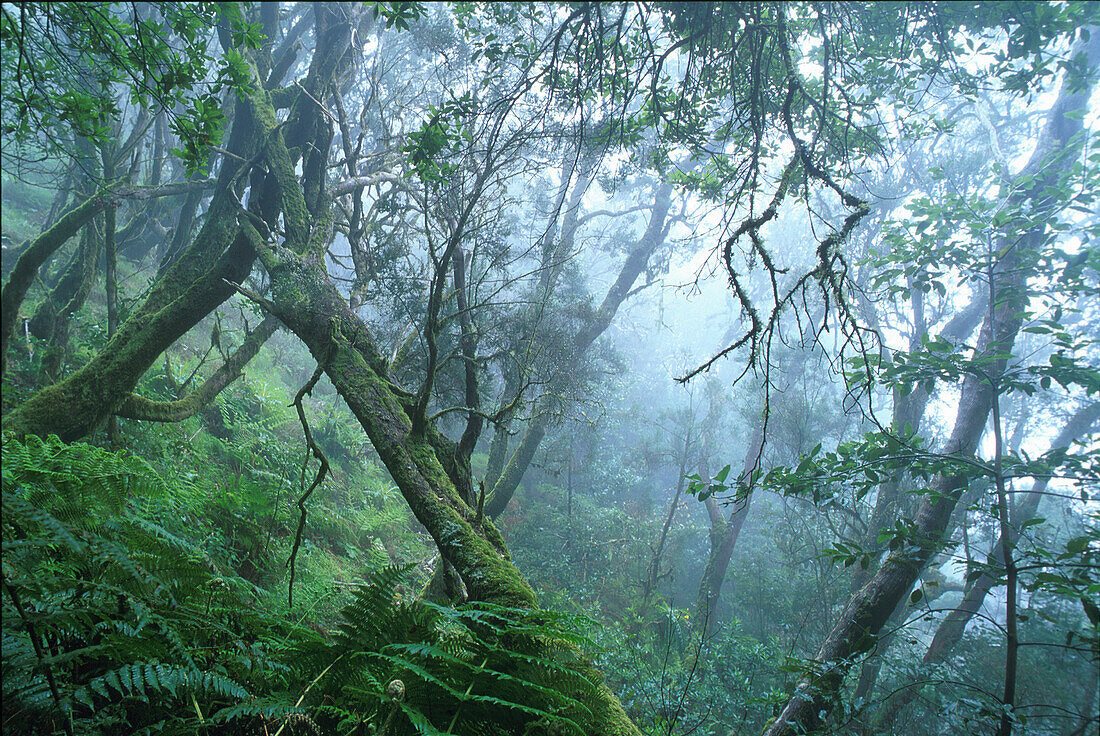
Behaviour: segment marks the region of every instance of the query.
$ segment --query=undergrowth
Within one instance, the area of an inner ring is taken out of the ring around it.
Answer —
[[[413,564],[376,567],[361,583],[341,588],[347,601],[331,624],[313,608],[288,612],[275,590],[256,584],[210,551],[207,536],[216,527],[188,524],[201,491],[193,478],[167,479],[145,460],[90,445],[30,437],[23,443],[7,437],[3,445],[3,699],[5,733],[46,734],[278,734],[586,734],[590,715],[586,703],[594,687],[585,677],[581,651],[593,649],[572,618],[545,610],[517,610],[481,603],[452,606],[422,600]]]

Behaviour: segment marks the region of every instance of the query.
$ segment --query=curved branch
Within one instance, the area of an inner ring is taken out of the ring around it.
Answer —
[[[258,352],[260,348],[274,333],[280,324],[278,319],[269,315],[248,335],[242,344],[200,387],[183,398],[175,401],[159,402],[134,394],[129,394],[115,414],[122,418],[160,422],[180,422],[192,416],[210,404],[221,391],[242,375],[243,368]]]
[[[6,358],[10,341],[17,321],[19,308],[36,277],[41,266],[82,227],[89,222],[100,212],[111,204],[110,197],[100,194],[89,198],[68,212],[53,226],[33,240],[22,252],[0,294],[0,374],[6,371]]]
[[[296,559],[301,543],[307,516],[306,502],[310,496],[323,481],[329,470],[329,461],[314,440],[304,412],[303,401],[305,395],[310,394],[326,368],[323,363],[319,363],[309,381],[298,391],[292,404],[296,408],[302,427],[307,446],[307,450],[302,469],[303,485],[305,472],[308,467],[309,459],[311,454],[318,459],[320,464],[318,471],[311,484],[299,499],[297,503],[300,513],[299,520],[291,553],[286,564],[289,569],[288,596],[288,607],[293,608],[293,588],[296,570]]]

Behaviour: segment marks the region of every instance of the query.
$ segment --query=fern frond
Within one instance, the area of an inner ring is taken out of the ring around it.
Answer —
[[[271,698],[258,698],[223,708],[214,713],[210,720],[216,723],[227,723],[239,719],[249,717],[259,717],[267,720],[282,719],[289,715],[306,713],[304,709],[283,700]]]
[[[88,702],[90,692],[109,700],[115,695],[126,697],[138,697],[146,701],[153,694],[167,695],[180,698],[189,693],[217,696],[236,699],[246,699],[250,695],[241,685],[220,674],[156,662],[129,664],[111,671],[92,680],[77,692],[74,698],[81,702]]]
[[[62,545],[75,555],[83,555],[86,549],[84,544],[70,526],[59,521],[50,514],[11,492],[6,485],[2,493],[2,504],[5,523],[17,528],[28,534],[35,530],[43,538],[54,544]]]

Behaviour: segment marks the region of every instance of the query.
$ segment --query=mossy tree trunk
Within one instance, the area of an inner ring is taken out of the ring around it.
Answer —
[[[218,394],[243,374],[243,369],[278,328],[279,322],[274,316],[269,316],[247,334],[243,342],[201,386],[183,397],[174,401],[154,401],[131,393],[123,402],[115,414],[119,417],[147,421],[168,422],[178,422],[192,416],[211,404]]]
[[[237,103],[233,106],[232,126],[222,163],[205,219],[196,237],[155,282],[144,299],[120,325],[105,347],[92,360],[62,381],[42,389],[4,418],[3,429],[18,434],[57,435],[68,442],[89,434],[117,412],[129,398],[139,379],[164,351],[235,292],[229,284],[242,282],[250,273],[255,255],[250,239],[241,234],[237,218],[243,216],[239,202],[247,175],[251,172],[254,195],[248,204],[251,215],[263,220],[265,209],[277,194],[275,182],[250,170],[250,162],[255,161],[273,125],[259,124],[253,117],[253,106]],[[318,48],[303,86],[314,95],[331,84],[347,51],[347,42]],[[109,203],[101,198],[92,198],[42,237],[41,246],[31,249],[34,262],[42,259],[41,252],[56,250],[58,238],[67,236]],[[300,142],[309,142],[316,131],[303,129],[299,121],[312,100],[297,87],[291,98],[288,124]],[[182,193],[194,190],[194,184],[175,187],[168,185],[157,188],[162,193]],[[268,96],[263,84],[264,75],[254,68],[253,82],[260,95]],[[5,285],[5,321],[16,312],[7,308],[8,289]],[[18,283],[22,283],[29,268],[23,268]]]
[[[59,377],[68,347],[71,319],[83,306],[94,285],[102,242],[98,228],[90,226],[83,229],[77,251],[45,298],[39,304],[27,324],[30,333],[46,342],[46,352],[42,359],[42,373],[50,380],[55,380]]]
[[[18,434],[57,435],[68,441],[85,436],[113,414],[133,390],[140,377],[168,347],[233,293],[223,280],[239,281],[249,273],[254,256],[249,241],[236,233],[236,214],[228,192],[231,166],[222,173],[225,180],[221,193],[216,193],[209,217],[194,244],[172,270],[156,283],[143,301],[119,327],[103,350],[88,363],[67,378],[38,392],[4,419],[4,429]]]
[[[272,279],[272,310],[309,348],[366,432],[374,448],[418,520],[430,534],[446,560],[456,567],[472,599],[528,609],[537,605],[535,593],[512,562],[503,541],[492,522],[464,500],[458,489],[470,483],[469,470],[454,463],[456,446],[430,423],[414,432],[412,414],[416,408],[416,396],[396,385],[387,375],[383,356],[370,338],[366,325],[356,316],[317,263],[286,252],[264,258]],[[601,735],[638,734],[612,692],[601,684],[598,701],[592,704]],[[602,678],[594,670],[586,674],[602,684]]]
[[[327,149],[318,147],[322,160],[303,163],[301,182],[296,174],[299,149],[287,149],[268,96],[261,91],[247,97],[251,112],[267,142],[264,155],[268,171],[275,180],[286,236],[282,244],[267,242],[249,221],[242,221],[242,232],[249,237],[272,282],[269,300],[252,295],[303,341],[354,414],[417,519],[431,535],[442,555],[458,571],[472,599],[513,607],[532,608],[538,604],[533,590],[513,563],[502,538],[490,519],[470,503],[472,484],[468,457],[474,441],[467,435],[457,444],[442,434],[425,414],[424,395],[403,389],[389,376],[387,363],[367,327],[330,280],[324,268],[324,254],[333,230],[333,205],[324,191]],[[592,707],[598,735],[633,736],[639,733],[597,671],[590,669],[584,673],[599,686]],[[324,19],[317,20],[320,35],[351,35],[346,19]],[[327,84],[317,90],[316,99],[325,100]]]
[[[6,372],[8,348],[18,320],[19,308],[43,264],[62,246],[97,215],[111,204],[108,196],[91,196],[61,217],[58,222],[40,235],[24,248],[0,293],[0,373]]]

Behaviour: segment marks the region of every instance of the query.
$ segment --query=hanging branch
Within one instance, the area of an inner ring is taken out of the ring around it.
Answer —
[[[310,394],[324,371],[324,363],[319,363],[311,378],[298,392],[291,406],[296,408],[302,427],[307,446],[307,450],[302,469],[301,484],[304,485],[304,479],[311,455],[319,460],[320,466],[316,475],[311,484],[297,502],[300,514],[294,542],[290,556],[286,564],[290,571],[288,590],[288,608],[293,606],[293,588],[296,570],[296,559],[302,539],[307,516],[305,503],[314,491],[323,481],[329,470],[328,460],[314,440],[304,411],[303,400],[305,395]]]
[[[794,306],[800,334],[806,339],[808,330],[811,344],[817,344],[823,332],[829,332],[829,309],[836,308],[836,318],[845,346],[856,344],[864,355],[870,350],[864,339],[869,330],[859,324],[843,292],[849,281],[849,266],[839,249],[857,226],[871,212],[867,202],[844,189],[813,157],[811,149],[821,133],[820,127],[809,147],[797,133],[793,111],[796,97],[806,98],[817,107],[823,106],[804,90],[792,62],[783,13],[779,13],[777,41],[787,80],[787,90],[780,114],[788,139],[795,148],[781,175],[771,202],[759,215],[747,215],[722,246],[721,254],[731,288],[750,324],[738,339],[678,379],[681,384],[710,369],[715,363],[741,347],[748,345],[749,357],[738,381],[751,370],[763,367],[765,384],[770,384],[770,351],[785,307]],[[798,174],[807,194],[811,180],[836,194],[849,212],[840,226],[817,244],[815,266],[801,275],[785,292],[780,292],[777,276],[786,274],[787,270],[776,266],[760,235],[762,228],[776,217],[779,209],[791,192]],[[760,258],[769,277],[772,303],[770,311],[764,319],[733,265],[734,245],[746,235],[749,239],[751,256]],[[800,301],[807,312],[807,292],[815,282],[818,286],[824,303],[822,322],[818,328],[804,326],[796,304]]]

